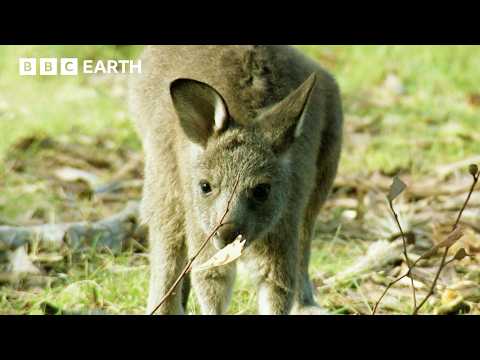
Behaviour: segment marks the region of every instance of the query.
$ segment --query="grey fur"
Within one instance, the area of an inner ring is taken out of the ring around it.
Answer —
[[[241,260],[247,263],[258,284],[259,312],[263,314],[322,313],[315,301],[308,273],[311,240],[316,217],[329,192],[336,173],[341,149],[342,109],[339,91],[334,79],[315,62],[290,46],[200,46],[148,46],[142,57],[142,74],[132,78],[130,89],[130,105],[145,151],[145,180],[141,214],[144,221],[149,224],[151,255],[151,278],[147,312],[153,309],[177,277],[187,260],[216,224],[224,211],[237,176],[241,176],[225,226],[197,260],[202,263],[241,232],[247,240],[247,246]],[[204,314],[218,314],[226,312],[231,296],[236,271],[235,264],[203,272],[193,273],[190,280]],[[183,314],[190,284],[183,284],[183,291],[176,291],[157,312],[164,314]],[[208,181],[212,190],[209,195],[202,194],[199,184],[202,180]]]

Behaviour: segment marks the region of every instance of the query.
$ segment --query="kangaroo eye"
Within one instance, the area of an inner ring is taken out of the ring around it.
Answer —
[[[252,194],[254,198],[257,202],[265,202],[268,198],[270,191],[271,187],[270,184],[261,184],[259,185],[258,185],[252,189]]]
[[[199,185],[201,185],[200,186],[202,193],[207,194],[208,194],[212,191],[210,183],[206,181],[202,180]]]

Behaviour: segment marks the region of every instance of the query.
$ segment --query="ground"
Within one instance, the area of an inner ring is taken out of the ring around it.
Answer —
[[[302,50],[318,60],[336,76],[342,91],[345,116],[345,144],[335,187],[319,218],[311,262],[311,271],[319,302],[331,312],[341,314],[368,314],[389,280],[406,269],[401,256],[384,263],[367,262],[398,241],[398,229],[389,211],[386,196],[394,175],[399,175],[409,188],[393,202],[411,242],[410,248],[413,258],[440,241],[454,222],[472,182],[468,170],[469,159],[480,164],[480,134],[478,124],[480,68],[477,63],[480,52],[479,46],[300,46]],[[125,76],[88,75],[75,77],[19,77],[17,69],[17,57],[78,57],[82,59],[131,58],[141,51],[141,46],[0,46],[0,221],[0,225],[28,225],[100,219],[122,209],[128,200],[139,199],[141,186],[141,147],[127,110]],[[28,247],[27,252],[38,274],[10,281],[7,251],[0,252],[0,314],[42,314],[41,304],[47,302],[62,309],[81,311],[99,309],[116,314],[142,314],[146,304],[149,271],[145,242],[133,241],[120,252],[92,248],[82,251],[65,248],[53,250],[34,245]],[[472,256],[451,264],[443,272],[434,295],[422,309],[422,313],[479,313],[480,247],[479,223],[480,193],[476,190],[462,218],[465,235],[452,250],[462,247]],[[379,307],[379,313],[407,314],[412,311],[408,280],[395,286]],[[255,290],[247,277],[240,274],[229,314],[255,313]],[[425,294],[439,260],[438,256],[422,263],[415,284],[421,299]],[[84,172],[82,181],[70,181],[59,170],[73,167]],[[94,192],[95,186],[110,183],[120,179],[124,187],[116,191]],[[192,297],[188,311],[198,313],[198,306]]]

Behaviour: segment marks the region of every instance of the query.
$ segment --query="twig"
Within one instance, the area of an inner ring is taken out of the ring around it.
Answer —
[[[446,258],[448,254],[450,247],[447,246],[444,251],[440,265],[435,275],[435,277],[425,298],[421,301],[419,305],[414,308],[413,315],[417,315],[420,309],[433,294],[436,286],[436,284],[443,269],[445,265]]]
[[[182,271],[178,277],[170,288],[167,292],[162,298],[159,303],[149,315],[154,315],[155,313],[163,304],[173,292],[182,280],[191,269],[192,264],[199,255],[204,249],[208,243],[215,234],[223,224],[223,222],[230,209],[230,205],[237,188],[240,178],[240,173],[238,176],[231,194],[230,195],[226,208],[219,222],[204,241],[200,246],[196,253],[191,257]]]
[[[412,270],[419,262],[421,260],[427,257],[431,254],[432,249],[426,252],[422,255],[412,264],[410,264],[406,248],[406,242],[404,234],[392,204],[392,200],[389,200],[390,207],[402,235],[404,247],[404,253],[408,268],[407,272],[389,283],[380,297],[375,304],[371,315],[375,315],[377,309],[380,303],[390,288],[402,279],[406,277],[410,277],[413,291],[414,310],[411,314],[416,315],[426,302],[433,294],[440,275],[445,266],[455,260],[455,258],[448,261],[445,260],[452,245],[446,246],[442,256],[442,259],[433,281],[427,294],[423,300],[416,306],[416,300],[415,289],[412,274]],[[473,181],[471,185],[467,196],[452,228],[452,233],[458,227],[463,213],[469,201],[477,183],[480,177],[480,173],[476,165],[470,165],[470,173],[473,177]]]
[[[403,190],[402,188],[395,190],[396,178],[391,187],[389,195],[387,197],[390,210],[393,216],[400,233],[402,239],[403,249],[403,253],[408,269],[407,273],[393,281],[388,284],[388,285],[377,302],[376,302],[372,311],[372,315],[374,315],[381,301],[391,287],[396,283],[409,275],[411,282],[412,296],[414,307],[412,308],[416,309],[416,291],[413,278],[411,275],[411,263],[408,255],[407,246],[407,242],[405,234],[401,225],[397,214],[393,206],[393,201]],[[405,186],[400,180],[399,183]]]
[[[461,219],[463,213],[469,201],[477,183],[479,179],[480,175],[480,173],[475,174],[477,175],[472,174],[473,178],[473,181],[471,186],[467,197],[459,213],[455,223],[453,226],[452,232],[454,230],[455,230],[459,223]]]
[[[407,271],[407,273],[390,282],[387,286],[382,294],[375,304],[373,309],[372,311],[372,315],[376,315],[375,314],[380,303],[391,287],[404,278],[407,277],[408,273]]]
[[[408,269],[408,273],[411,281],[412,296],[413,302],[413,308],[415,309],[417,305],[416,300],[416,291],[413,277],[411,273],[411,263],[408,254],[407,247],[407,243],[406,239],[405,234],[400,223],[398,216],[394,209],[393,204],[393,200],[389,199],[389,203],[390,209],[395,219],[397,225],[401,234],[403,245],[403,251],[407,265]]]
[[[444,251],[441,262],[436,274],[433,282],[427,294],[420,304],[415,308],[413,314],[416,315],[420,309],[433,294],[439,277],[446,264],[451,263],[446,261],[447,256],[449,250],[451,246],[447,246]],[[477,170],[471,173],[473,177],[473,181],[467,196],[463,205],[452,228],[452,233],[457,227],[461,219],[463,213],[469,201],[477,183],[479,179],[480,175]]]

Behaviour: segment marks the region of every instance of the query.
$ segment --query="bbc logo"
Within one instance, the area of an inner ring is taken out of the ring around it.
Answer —
[[[61,58],[59,63],[57,58],[19,58],[19,72],[20,76],[33,76],[37,75],[37,69],[39,75],[50,76],[58,75],[58,74],[62,75],[73,76],[78,75],[78,58]]]
[[[41,75],[46,76],[65,75],[76,76],[80,72],[83,74],[124,74],[128,73],[133,74],[141,74],[142,65],[140,60],[135,61],[126,59],[92,60],[84,60],[80,65],[77,58],[19,58],[19,74],[22,76],[30,76]]]

